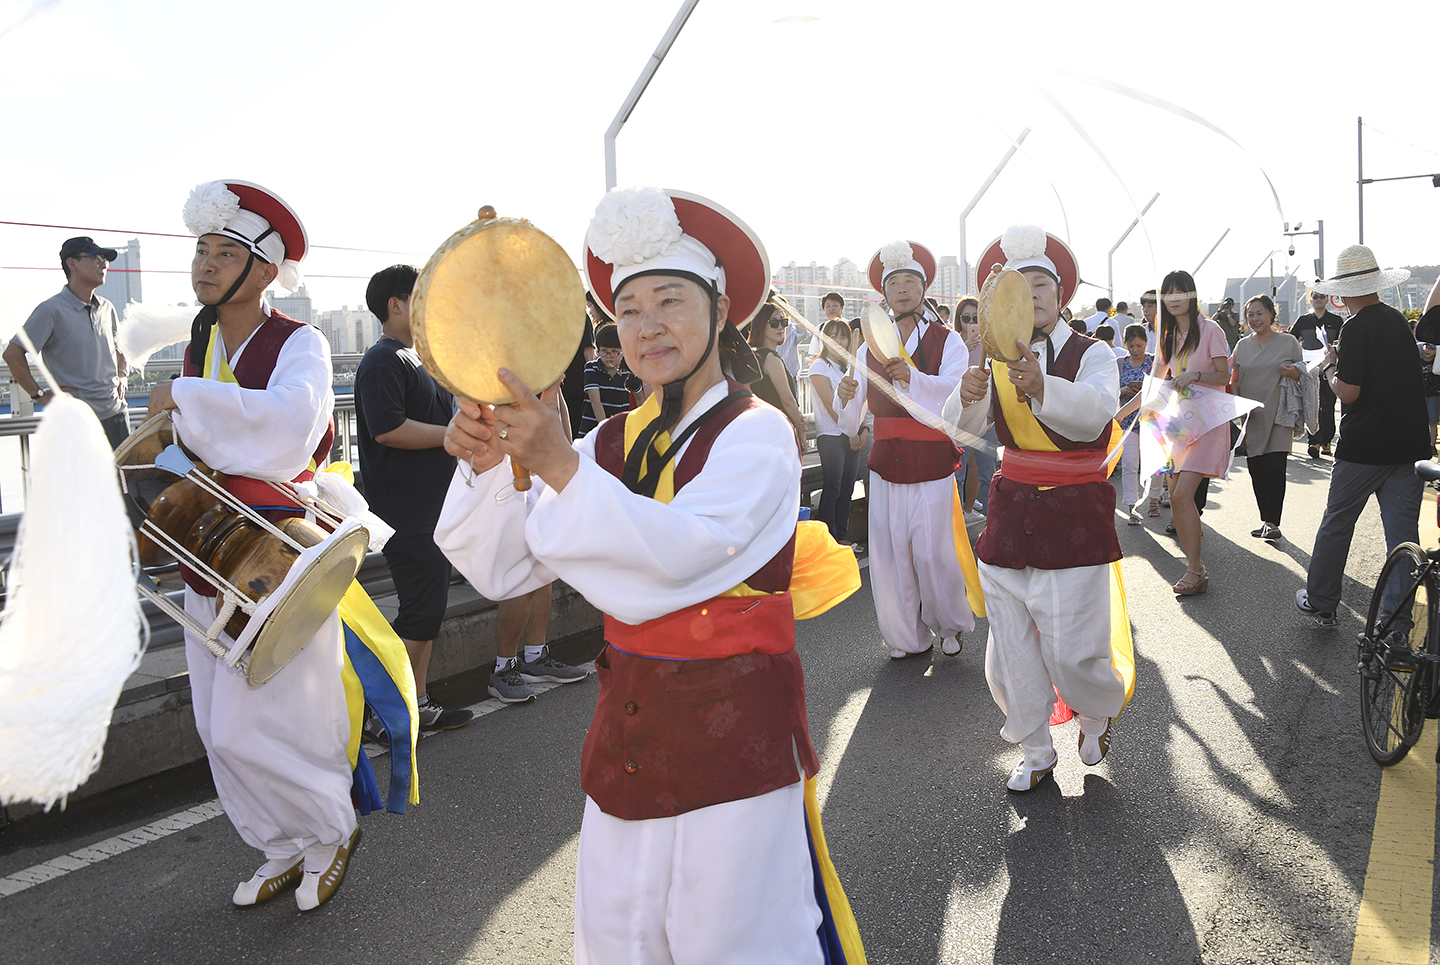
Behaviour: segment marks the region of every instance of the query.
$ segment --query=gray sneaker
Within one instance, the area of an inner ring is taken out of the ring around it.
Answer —
[[[517,658],[517,669],[522,679],[529,683],[550,682],[565,684],[577,682],[585,679],[589,672],[581,668],[565,664],[552,657],[547,645],[533,662]]]
[[[489,695],[505,703],[521,703],[536,700],[536,695],[519,672],[517,659],[512,658],[503,671],[492,673],[488,687]]]

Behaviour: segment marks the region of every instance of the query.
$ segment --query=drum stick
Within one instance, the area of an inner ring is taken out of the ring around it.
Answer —
[[[528,470],[512,458],[511,463],[514,479],[514,489],[518,492],[525,492],[530,490],[532,485],[531,475]]]

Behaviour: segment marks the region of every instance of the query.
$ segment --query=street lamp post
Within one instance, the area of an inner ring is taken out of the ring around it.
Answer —
[[[1113,276],[1113,255],[1130,233],[1139,223],[1141,217],[1146,213],[1159,197],[1159,192],[1156,192],[1111,248],[1107,256],[1107,292],[1112,302],[1114,297]]]
[[[970,294],[970,276],[968,267],[966,242],[967,238],[966,221],[968,215],[978,203],[1031,131],[1027,126],[1012,143],[1000,161],[969,203],[959,215],[959,253],[962,276],[962,295]],[[977,266],[977,284],[979,283]]]
[[[1431,173],[1382,178],[1365,179],[1363,175],[1363,119],[1357,116],[1357,189],[1359,197],[1358,212],[1359,217],[1358,232],[1359,243],[1364,244],[1363,223],[1364,214],[1363,189],[1366,184],[1382,182],[1426,178],[1431,178],[1433,187],[1440,188],[1440,173]]]
[[[699,0],[684,0],[679,11],[629,93],[606,132],[604,140],[607,191],[614,188],[617,183],[615,141],[621,129],[626,122],[696,6]]]

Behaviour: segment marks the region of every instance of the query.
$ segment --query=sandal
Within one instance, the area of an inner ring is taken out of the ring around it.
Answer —
[[[1185,576],[1171,588],[1176,596],[1187,596],[1206,592],[1208,588],[1208,572],[1203,571],[1199,573],[1187,570]]]
[[[1172,518],[1172,521],[1165,526],[1164,532],[1169,535],[1177,535],[1177,531]]]
[[[1152,499],[1149,506],[1148,516],[1152,518],[1158,518],[1161,514],[1158,500]]]

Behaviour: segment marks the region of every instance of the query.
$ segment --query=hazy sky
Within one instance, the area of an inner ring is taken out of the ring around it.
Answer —
[[[1356,238],[1356,115],[1366,116],[1366,174],[1373,177],[1440,171],[1433,51],[1410,41],[1434,42],[1435,0],[1410,0],[1319,15],[1315,5],[1276,2],[979,4],[912,0],[703,0],[618,140],[619,183],[678,187],[712,197],[750,222],[768,246],[772,264],[867,260],[882,243],[904,235],[946,255],[958,253],[958,214],[1023,127],[1033,133],[968,220],[971,258],[1010,222],[1036,221],[1071,240],[1086,281],[1106,285],[1106,252],[1155,191],[1160,199],[1115,255],[1116,297],[1133,298],[1171,268],[1193,269],[1226,227],[1232,229],[1198,279],[1212,297],[1227,276],[1244,276],[1272,249],[1308,274],[1316,239],[1299,238],[1294,260],[1261,169],[1270,175],[1289,222],[1326,220],[1327,260]],[[194,183],[227,176],[274,188],[300,212],[314,244],[398,250],[398,256],[316,250],[304,265],[318,308],[360,303],[365,281],[317,277],[368,274],[398,259],[420,263],[483,204],[530,219],[575,254],[604,183],[602,134],[679,5],[678,0],[388,3],[249,0],[246,4],[0,0],[0,220],[182,233],[181,206]],[[1366,238],[1384,265],[1439,263],[1440,191],[1420,179],[1366,188]],[[187,300],[190,241],[142,238],[145,268],[178,272],[144,276],[147,302]],[[0,327],[7,330],[63,282],[58,271],[0,271]],[[50,266],[67,232],[0,225],[0,266]],[[1229,133],[1241,148],[1203,126],[1056,72],[1081,71],[1181,106]],[[1103,162],[1061,111],[1087,132],[1109,159]],[[104,243],[124,241],[122,232],[95,232]]]

